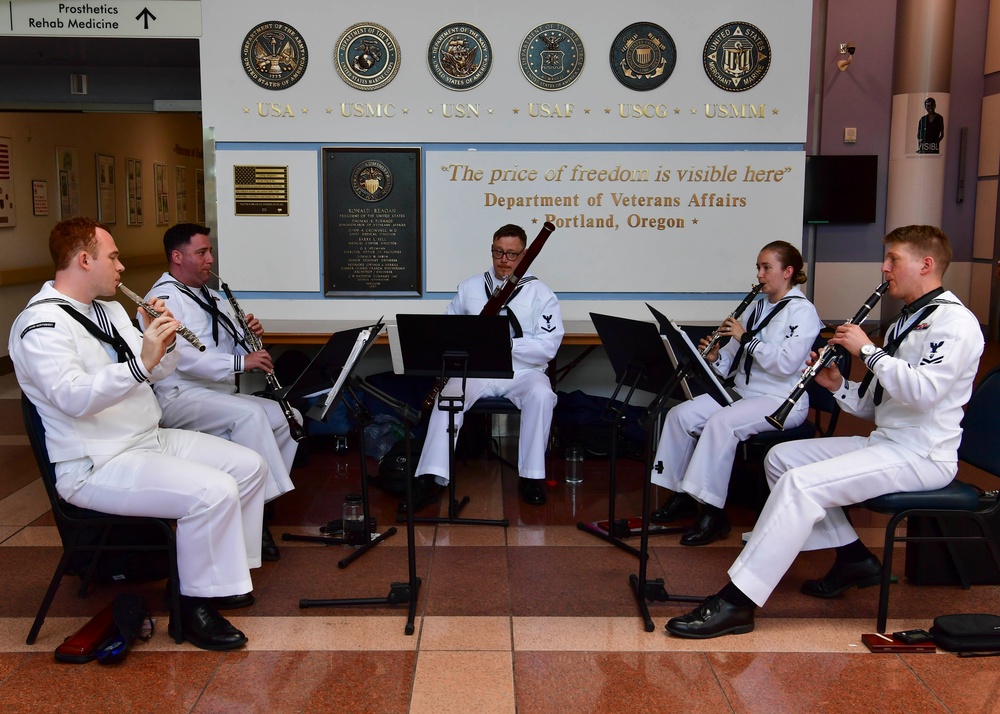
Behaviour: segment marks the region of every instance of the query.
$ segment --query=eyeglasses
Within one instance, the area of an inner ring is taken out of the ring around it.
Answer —
[[[505,256],[506,256],[507,260],[513,262],[525,251],[506,251],[498,249],[491,249],[491,253],[494,259],[498,260]]]

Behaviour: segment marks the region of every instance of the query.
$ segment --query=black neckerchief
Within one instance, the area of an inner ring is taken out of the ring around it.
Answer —
[[[515,315],[510,308],[509,304],[521,291],[525,283],[535,279],[534,276],[523,276],[516,287],[500,309],[507,311],[507,315],[509,319],[514,338],[519,338],[523,336],[523,330]],[[493,276],[490,270],[484,274],[484,286],[487,302],[489,301],[492,296],[491,284]]]
[[[235,341],[249,353],[250,351],[239,331],[227,315],[219,310],[205,285],[200,288],[204,300],[188,286],[178,281],[170,280],[154,284],[153,289],[168,282],[176,287],[212,316],[212,337],[218,346],[218,328],[220,324],[233,337]]]
[[[930,302],[945,292],[943,287],[938,287],[903,307],[890,330],[891,335],[887,335],[887,343],[882,350],[892,357],[908,334],[939,306]],[[858,392],[859,397],[863,397],[874,378],[874,373],[869,371],[860,384]],[[883,387],[876,381],[873,399],[876,406],[880,405],[883,397]],[[903,328],[910,316],[925,308],[928,308],[910,323],[909,327]]]
[[[758,307],[748,321],[745,334],[749,335],[751,339],[762,330],[773,318],[780,311],[793,299],[804,299],[797,295],[786,297],[779,301],[773,310],[757,325],[753,327],[752,322],[758,313],[758,308],[762,311],[763,299],[760,302]],[[739,361],[745,350],[746,345],[741,337],[740,345],[734,358],[732,367],[730,369],[730,376],[735,378],[735,373],[739,366]],[[749,384],[752,365],[752,355],[747,354],[743,367],[745,375],[746,384]]]
[[[69,304],[59,301],[58,305],[85,328],[90,334],[99,340],[111,346],[115,351],[118,363],[124,363],[134,358],[133,352],[112,323],[106,317],[97,303],[93,303],[96,314],[99,320],[110,328],[110,334],[102,329],[90,319],[82,314]]]

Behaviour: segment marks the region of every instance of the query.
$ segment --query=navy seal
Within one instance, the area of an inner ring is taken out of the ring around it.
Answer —
[[[488,39],[480,29],[467,23],[457,23],[441,28],[432,39],[428,48],[428,66],[435,80],[449,89],[463,91],[474,88],[484,81],[492,68],[493,58],[492,48]]]

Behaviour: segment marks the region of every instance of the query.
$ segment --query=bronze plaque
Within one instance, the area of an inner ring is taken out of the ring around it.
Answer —
[[[420,296],[422,291],[421,244],[420,150],[416,148],[323,148],[324,244],[324,288],[326,296]]]
[[[234,165],[234,183],[235,215],[274,215],[287,216],[289,211],[288,194],[288,166],[268,166]]]

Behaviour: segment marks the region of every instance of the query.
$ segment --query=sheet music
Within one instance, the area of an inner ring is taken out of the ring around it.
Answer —
[[[381,331],[382,323],[373,327],[367,328],[360,331],[350,353],[335,382],[328,392],[326,399],[320,407],[320,411],[324,416],[333,405],[347,378],[352,372],[355,365],[369,343],[369,340]],[[377,329],[373,336],[373,329]]]

